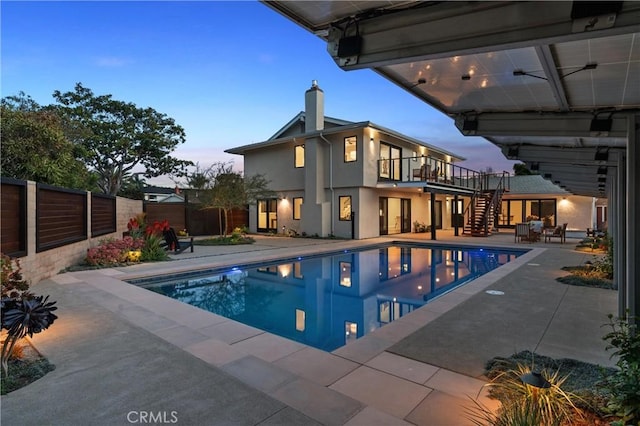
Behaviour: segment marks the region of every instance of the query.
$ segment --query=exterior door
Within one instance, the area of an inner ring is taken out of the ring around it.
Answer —
[[[436,229],[442,229],[442,201],[440,200],[436,200],[435,205],[435,216],[434,221],[435,219],[435,225]]]
[[[404,233],[411,233],[411,199],[402,199],[402,210],[401,208],[402,221],[401,232]]]
[[[464,227],[464,200],[459,199],[456,206],[454,198],[451,201],[453,207],[451,214],[451,226],[453,227],[457,225],[459,227]]]
[[[257,232],[277,232],[277,199],[267,199],[265,200],[258,200],[257,205]]]
[[[389,230],[388,229],[388,198],[382,196],[379,200],[379,235],[388,235]]]

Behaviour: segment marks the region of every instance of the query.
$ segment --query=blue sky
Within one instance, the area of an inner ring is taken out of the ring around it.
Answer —
[[[175,119],[186,131],[187,141],[174,152],[174,156],[207,165],[219,161],[233,161],[238,169],[242,169],[242,157],[223,153],[225,149],[267,139],[304,108],[304,92],[315,78],[325,93],[325,113],[329,116],[354,121],[370,121],[451,151],[469,159],[461,165],[478,170],[492,167],[495,171],[512,170],[513,161],[506,160],[496,147],[483,139],[462,136],[449,118],[408,94],[370,70],[343,72],[328,55],[323,41],[262,4],[253,1],[139,2],[1,2],[2,97],[24,92],[43,105],[54,103],[54,90],[71,91],[78,81],[98,95],[112,94],[115,99],[134,103],[140,107],[151,107]],[[171,183],[166,179],[156,179],[153,184]]]

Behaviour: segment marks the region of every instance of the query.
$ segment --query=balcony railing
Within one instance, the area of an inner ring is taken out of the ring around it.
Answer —
[[[384,159],[378,160],[378,182],[385,182],[402,183],[407,182],[424,182],[444,184],[478,191],[487,188],[487,175],[483,173],[459,166],[434,157],[424,156],[426,157],[413,157],[390,159]]]

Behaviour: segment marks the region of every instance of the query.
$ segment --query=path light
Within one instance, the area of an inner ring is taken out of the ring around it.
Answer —
[[[524,374],[519,377],[522,382],[528,385],[530,385],[536,388],[540,388],[542,389],[551,387],[551,383],[543,377],[541,373],[532,371],[528,373]]]
[[[537,401],[539,389],[545,389],[551,387],[551,383],[543,377],[541,373],[532,371],[528,373],[524,374],[519,377],[522,382],[527,385],[531,386],[531,395],[533,402]]]

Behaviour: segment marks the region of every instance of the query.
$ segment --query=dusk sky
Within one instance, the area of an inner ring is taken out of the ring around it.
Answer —
[[[24,92],[42,105],[54,103],[54,90],[72,91],[78,81],[98,95],[111,94],[115,99],[134,103],[139,107],[150,107],[175,119],[186,130],[187,140],[173,154],[177,157],[207,166],[217,161],[233,161],[236,169],[242,170],[242,157],[223,153],[225,149],[266,140],[304,108],[304,93],[315,78],[325,93],[325,115],[352,121],[369,121],[440,147],[468,159],[460,165],[477,170],[512,171],[514,161],[507,160],[496,147],[482,138],[462,136],[449,118],[370,70],[342,71],[330,57],[322,40],[260,3],[251,1],[147,2],[15,2],[3,0],[1,6],[2,97]],[[148,182],[171,186],[171,180],[159,178]]]

